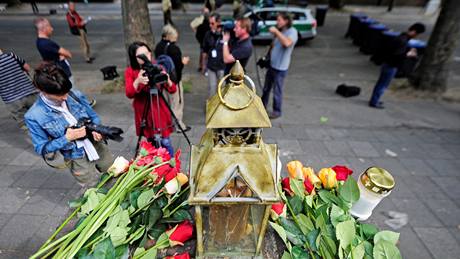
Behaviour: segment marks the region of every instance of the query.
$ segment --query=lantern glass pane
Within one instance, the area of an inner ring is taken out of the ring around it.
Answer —
[[[264,213],[265,206],[261,205],[237,204],[239,205],[216,205],[203,207],[203,235],[204,251],[205,255],[250,255],[255,253]]]

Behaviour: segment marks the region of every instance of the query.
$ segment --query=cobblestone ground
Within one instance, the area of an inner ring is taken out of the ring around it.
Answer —
[[[391,195],[382,202],[369,220],[385,229],[392,229],[385,223],[388,211],[407,213],[409,220],[408,224],[398,230],[401,234],[399,246],[404,258],[458,258],[460,239],[460,188],[459,162],[460,144],[460,109],[459,104],[395,96],[390,90],[384,97],[387,109],[383,110],[369,109],[366,104],[379,70],[347,40],[343,38],[348,22],[348,13],[329,12],[325,27],[319,29],[319,37],[295,50],[292,65],[286,81],[283,118],[273,121],[273,127],[263,131],[265,142],[279,144],[282,163],[296,159],[318,170],[323,167],[344,164],[354,169],[356,176],[370,166],[375,165],[385,168],[395,176],[396,186]],[[25,258],[38,248],[62,221],[68,212],[67,201],[75,197],[79,189],[69,172],[51,169],[34,153],[29,139],[9,117],[5,107],[0,104],[0,192],[2,196],[0,203],[0,258]],[[94,86],[101,83],[99,68],[107,64],[117,64],[122,68],[124,59],[119,12],[117,5],[97,5],[96,8],[82,7],[82,15],[93,15],[93,25],[89,29],[93,49],[97,56],[95,64],[87,66],[79,56],[78,42],[69,36],[62,16],[50,17],[56,29],[55,34],[58,41],[75,53],[74,70],[79,88],[96,96],[98,103],[96,109],[105,124],[123,127],[125,139],[122,143],[110,142],[110,148],[114,154],[130,158],[133,154],[136,139],[132,125],[133,118],[129,101],[122,93],[108,94],[96,94]],[[189,135],[193,143],[197,143],[204,131],[204,104],[206,96],[206,78],[196,73],[197,47],[191,32],[186,30],[188,22],[197,14],[198,7],[192,6],[187,14],[175,13],[181,35],[180,44],[184,52],[192,57],[192,65],[185,69],[185,77],[192,85],[191,92],[186,94],[185,122],[193,127]],[[35,65],[39,58],[33,43],[32,17],[22,15],[23,10],[0,17],[0,37],[6,39],[2,48],[12,49]],[[403,29],[412,22],[423,19],[432,27],[433,18],[420,16],[420,9],[405,8],[390,15],[378,10],[371,15],[395,29]],[[344,82],[362,87],[362,94],[355,98],[343,99],[334,94],[335,86]],[[184,138],[175,133],[173,139],[175,146],[183,148],[183,161],[187,169],[188,151]],[[155,33],[159,35],[161,18],[152,6],[152,20]],[[249,61],[248,74],[255,79],[253,60]],[[257,46],[257,53],[261,56],[266,47]]]

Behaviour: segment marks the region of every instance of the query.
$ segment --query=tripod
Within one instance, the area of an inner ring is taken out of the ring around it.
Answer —
[[[155,132],[154,137],[154,144],[156,148],[161,147],[162,143],[162,138],[161,131],[165,129],[163,129],[155,126],[155,115],[157,119],[157,123],[161,121],[160,105],[160,100],[163,100],[171,115],[174,121],[174,124],[178,127],[182,134],[185,138],[190,148],[191,143],[185,131],[179,122],[179,121],[174,112],[170,106],[161,89],[161,83],[155,83],[149,80],[149,84],[150,88],[149,93],[149,101],[145,103],[142,117],[140,127],[140,132],[138,138],[135,153],[135,157],[138,153],[139,149],[141,140],[144,135],[144,130],[147,126],[147,119],[150,111],[150,115],[153,123],[152,127]],[[156,115],[154,112],[153,107],[153,100],[156,100]],[[169,154],[172,156],[175,154]]]

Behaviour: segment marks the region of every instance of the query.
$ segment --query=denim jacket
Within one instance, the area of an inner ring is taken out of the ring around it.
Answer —
[[[85,157],[85,152],[83,148],[77,148],[77,147],[74,141],[69,142],[65,136],[66,129],[71,126],[60,112],[46,105],[43,100],[39,97],[32,107],[28,111],[25,115],[25,122],[28,128],[34,147],[35,152],[41,155],[46,143],[52,140],[46,147],[45,153],[60,151],[65,159],[77,159]],[[66,101],[68,108],[73,116],[78,120],[81,118],[86,117],[91,119],[93,123],[100,124],[100,120],[97,114],[91,107],[85,96],[81,92],[74,90],[73,93],[79,98],[78,102],[70,94]]]

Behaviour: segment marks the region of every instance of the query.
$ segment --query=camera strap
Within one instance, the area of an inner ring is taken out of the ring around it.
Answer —
[[[41,154],[43,159],[47,165],[55,169],[63,170],[64,169],[68,168],[69,164],[70,166],[70,161],[66,161],[63,163],[58,165],[54,165],[49,162],[50,161],[54,160],[54,158],[53,159],[49,159],[45,156],[47,155],[46,151],[46,147],[53,141],[51,140],[50,140],[43,146]],[[48,153],[49,154],[53,154],[54,157],[56,156],[56,152],[52,152],[54,153]]]

